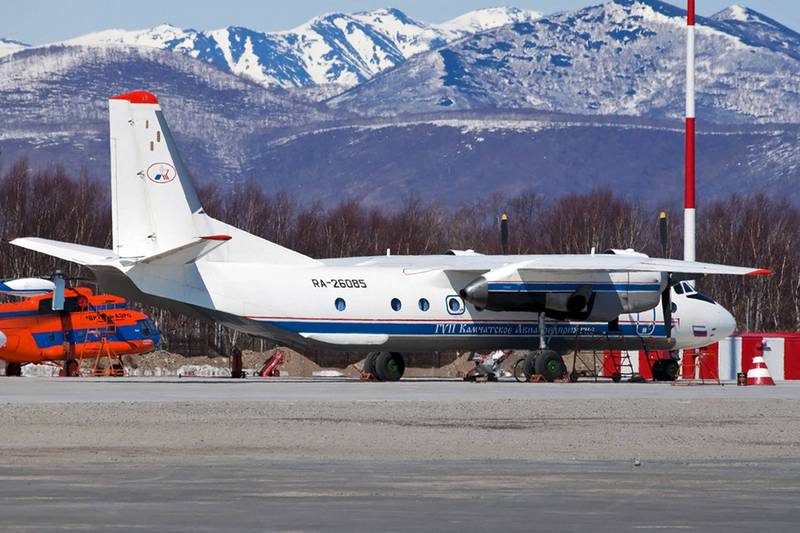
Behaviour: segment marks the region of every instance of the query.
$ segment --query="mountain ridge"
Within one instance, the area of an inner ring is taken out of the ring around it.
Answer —
[[[268,87],[295,88],[329,84],[351,87],[363,82],[384,70],[403,62],[414,55],[478,31],[517,21],[534,20],[542,15],[536,12],[512,8],[492,8],[469,12],[443,24],[427,24],[413,19],[398,9],[387,8],[349,14],[334,12],[316,17],[290,30],[274,32],[261,32],[241,26],[231,26],[215,30],[201,31],[164,24],[144,30],[107,30],[91,33],[54,44],[72,46],[126,45],[151,47],[181,52]]]

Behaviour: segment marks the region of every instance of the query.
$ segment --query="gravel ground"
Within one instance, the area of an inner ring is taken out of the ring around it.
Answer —
[[[719,460],[800,459],[800,386],[789,385],[768,388],[672,387],[665,385],[525,385],[506,382],[489,386],[455,382],[418,382],[394,384],[366,384],[354,382],[234,382],[221,380],[204,382],[60,380],[30,379],[15,380],[0,380],[0,455],[10,464],[74,461],[141,461],[192,462],[242,457],[257,459],[318,460],[381,459],[404,460],[454,459],[458,460],[511,459],[542,461],[664,459]]]

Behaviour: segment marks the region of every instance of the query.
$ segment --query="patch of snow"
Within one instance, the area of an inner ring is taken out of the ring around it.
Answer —
[[[314,371],[312,374],[313,377],[343,377],[346,375],[341,372],[337,370],[331,369],[322,369],[324,370]]]
[[[28,44],[13,40],[8,39],[0,38],[0,57],[10,55],[16,52],[31,47]]]
[[[476,33],[517,22],[530,22],[542,18],[543,14],[536,11],[505,7],[496,7],[471,11],[448,21],[434,26],[438,29],[448,31],[467,33]]]
[[[184,365],[179,367],[175,373],[177,375],[189,377],[189,376],[204,377],[221,377],[230,376],[231,372],[229,368],[210,366],[212,365]]]
[[[743,7],[743,6],[735,4],[729,7],[728,18],[731,20],[747,21],[751,19],[750,18],[747,8]]]
[[[22,366],[22,376],[27,377],[58,377],[60,369],[58,366],[49,364],[27,364]]]

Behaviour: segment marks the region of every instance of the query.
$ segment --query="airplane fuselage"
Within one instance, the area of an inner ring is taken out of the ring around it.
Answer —
[[[134,266],[125,273],[145,293],[189,304],[214,320],[244,332],[264,336],[292,346],[345,351],[373,351],[384,350],[402,352],[460,350],[521,349],[536,347],[539,337],[539,313],[480,310],[460,296],[458,289],[476,274],[455,275],[435,266],[454,258],[430,256],[422,260],[402,256],[382,257],[324,260],[317,266],[286,268],[247,263],[217,262],[211,259],[185,266],[179,279],[175,277],[176,269],[144,265]],[[730,334],[736,324],[726,310],[712,301],[673,294],[674,312],[672,338],[668,340],[659,302],[662,287],[650,273],[638,278],[627,274],[561,281],[550,276],[525,281],[526,290],[546,293],[571,292],[587,283],[598,295],[611,294],[626,299],[648,299],[645,310],[619,314],[619,328],[609,327],[609,321],[546,319],[545,333],[548,346],[562,353],[575,349],[633,349],[668,350],[704,346]]]

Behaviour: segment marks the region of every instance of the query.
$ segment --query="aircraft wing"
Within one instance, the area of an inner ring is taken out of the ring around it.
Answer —
[[[725,275],[760,275],[772,273],[767,269],[724,265],[647,257],[604,254],[595,255],[542,256],[493,268],[475,264],[465,268],[461,266],[444,267],[445,272],[464,273],[469,272],[479,275],[484,274],[488,277],[501,278],[516,272],[523,276],[525,272],[655,272],[678,274],[685,279],[692,279],[712,274]]]

